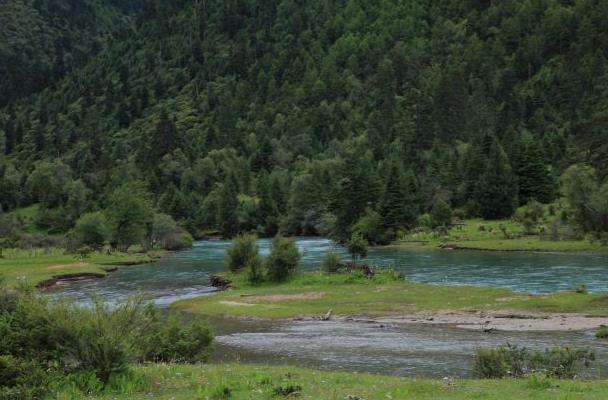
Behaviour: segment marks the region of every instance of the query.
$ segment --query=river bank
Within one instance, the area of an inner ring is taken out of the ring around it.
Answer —
[[[318,273],[301,273],[287,283],[256,286],[249,285],[243,276],[232,274],[226,275],[232,282],[232,289],[214,295],[179,301],[172,305],[171,310],[201,315],[251,319],[322,319],[328,317],[391,323],[436,323],[453,324],[471,329],[506,330],[561,330],[594,329],[608,323],[608,295],[579,293],[572,291],[539,296],[517,293],[502,289],[461,286],[442,286],[410,282],[390,272],[382,272],[370,279],[351,273],[330,274]]]
[[[452,226],[443,234],[433,231],[421,231],[410,233],[386,247],[405,251],[452,250],[467,250],[490,251],[523,252],[589,253],[608,254],[608,247],[597,241],[592,242],[585,239],[565,239],[553,240],[538,233],[527,233],[522,224],[511,220],[499,220],[493,221],[478,219],[467,219]]]
[[[5,250],[0,261],[0,274],[7,282],[8,286],[14,286],[21,282],[44,289],[55,286],[63,282],[91,279],[103,278],[121,266],[146,264],[164,256],[166,252],[158,251],[143,253],[95,252],[83,258],[68,253],[63,249],[42,249],[20,250],[15,249]]]

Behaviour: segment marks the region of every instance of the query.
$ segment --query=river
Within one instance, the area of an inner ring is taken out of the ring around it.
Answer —
[[[599,356],[601,368],[591,370],[589,374],[606,377],[608,348],[606,342],[596,340],[590,332],[487,333],[466,331],[448,326],[425,325],[385,326],[364,323],[283,321],[278,323],[212,320],[219,348],[214,357],[218,360],[232,360],[308,366],[323,369],[389,373],[402,376],[468,376],[470,361],[475,348],[501,345],[507,342],[535,348],[562,345],[593,348]],[[412,281],[446,285],[470,285],[506,288],[516,291],[537,294],[566,290],[578,284],[585,283],[591,293],[608,293],[608,258],[597,255],[462,251],[403,251],[387,248],[370,249],[366,262],[400,271]],[[190,250],[174,253],[151,264],[121,268],[104,279],[79,282],[60,287],[56,292],[85,302],[93,293],[112,303],[138,293],[145,294],[160,307],[166,307],[176,300],[212,294],[215,290],[208,285],[208,276],[225,269],[224,251],[230,246],[230,241],[200,241]],[[326,239],[298,238],[297,243],[302,255],[300,267],[303,271],[319,269],[322,256],[329,250],[339,251],[346,259],[346,250]],[[259,240],[262,255],[269,252],[269,240]]]

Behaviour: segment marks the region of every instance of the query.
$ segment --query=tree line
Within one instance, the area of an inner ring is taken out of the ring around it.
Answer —
[[[390,1],[375,3],[361,1],[190,1],[144,2],[132,12],[127,36],[116,32],[103,48],[50,84],[26,97],[11,95],[0,114],[0,203],[3,213],[38,203],[36,225],[46,232],[68,232],[87,214],[104,211],[110,242],[118,243],[122,234],[150,242],[154,214],[165,214],[195,237],[218,234],[227,237],[251,230],[261,235],[330,235],[344,241],[357,231],[372,243],[385,243],[417,225],[426,214],[434,226],[444,226],[452,215],[493,219],[511,217],[517,208],[534,200],[549,204],[568,191],[560,178],[573,164],[591,167],[598,192],[606,178],[607,149],[602,124],[606,107],[606,54],[608,47],[607,4],[598,0],[571,2],[555,0],[494,2],[480,1]],[[119,233],[117,193],[124,187],[139,187],[122,201],[146,203],[152,211],[134,231]],[[583,231],[607,230],[603,224],[576,223]],[[580,221],[573,205],[570,221]]]

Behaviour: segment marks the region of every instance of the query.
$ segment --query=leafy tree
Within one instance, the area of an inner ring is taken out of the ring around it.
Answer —
[[[110,239],[110,231],[108,222],[106,216],[101,212],[84,213],[77,221],[75,226],[70,233],[69,238],[71,249],[77,249],[83,246],[88,246],[95,249],[99,249]]]
[[[150,244],[153,246],[157,245],[166,250],[179,250],[192,247],[193,243],[192,236],[176,223],[171,216],[160,213],[156,213],[153,218],[150,236]]]
[[[154,212],[150,196],[141,182],[131,182],[122,185],[113,191],[109,199],[108,206],[106,211],[110,225],[112,241],[119,249],[125,250],[131,245],[144,243],[153,220]]]
[[[443,199],[439,198],[435,202],[432,207],[430,215],[431,215],[432,223],[434,228],[440,228],[447,229],[451,225],[452,215],[452,210],[449,204]]]

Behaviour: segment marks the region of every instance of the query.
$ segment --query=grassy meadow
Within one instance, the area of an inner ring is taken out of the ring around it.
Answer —
[[[102,252],[95,252],[84,258],[69,254],[64,249],[51,248],[47,249],[31,249],[27,250],[17,249],[3,250],[3,256],[0,260],[0,275],[6,279],[9,285],[15,285],[20,279],[32,285],[36,285],[47,280],[63,275],[72,274],[91,273],[105,275],[109,266],[116,265],[146,263],[151,261],[154,255],[148,254],[134,254],[115,252],[108,253]]]

